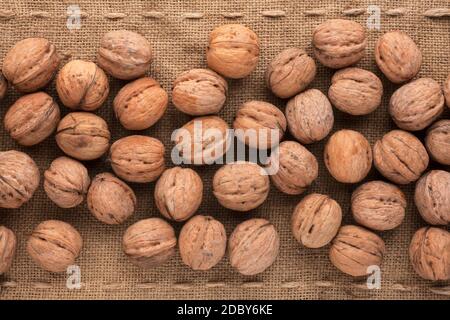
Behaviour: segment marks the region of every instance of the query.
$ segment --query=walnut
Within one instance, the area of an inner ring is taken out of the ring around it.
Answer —
[[[8,87],[8,84],[2,72],[0,72],[0,101],[3,100],[3,99],[6,95]]]
[[[295,208],[292,216],[291,223],[292,232],[297,241],[306,247],[311,248],[319,248],[328,244],[336,235],[340,227],[342,219],[342,211],[340,206],[336,201],[325,195],[319,194],[311,194],[302,199]]]
[[[333,242],[329,253],[332,264],[341,271],[355,277],[368,275],[369,271],[368,268],[371,266],[381,266],[385,252],[385,245],[383,240],[377,235],[361,227],[352,225],[342,226]]]
[[[389,105],[389,112],[395,123],[402,129],[412,131],[422,130],[428,126],[441,115],[444,109],[444,97],[440,86],[435,80],[428,78],[420,78],[398,88],[391,97]]]
[[[435,123],[428,129],[425,141],[426,148],[433,159],[438,162],[445,165],[450,165],[450,120],[440,120]]]
[[[255,69],[258,62],[260,50],[258,36],[250,29],[242,25],[236,24],[227,24],[215,28],[210,34],[208,47],[206,52],[207,64],[213,70],[226,77],[236,79],[243,78],[249,75]]]
[[[128,228],[123,237],[123,251],[133,264],[142,268],[149,268],[161,265],[168,261],[174,254],[177,241],[174,230],[167,222],[159,218],[150,218],[139,221]]]
[[[191,219],[182,227],[179,238],[179,247],[181,258],[185,264],[195,270],[201,270],[205,271],[210,269],[220,262],[225,253],[227,240],[225,229],[222,223],[209,216],[197,215]]]
[[[117,118],[124,127],[129,130],[143,130],[152,126],[162,117],[166,110],[168,105],[168,96],[166,92],[155,79],[145,77],[136,80],[125,85],[118,93],[113,101],[114,111]]]
[[[356,131],[344,129],[336,132],[332,135],[325,146],[324,154],[325,164],[330,174],[338,181],[344,183],[356,183],[364,179],[370,171],[372,164],[372,153],[370,144],[362,134]]]
[[[110,134],[107,123],[100,117],[88,112],[73,112],[68,114],[62,119],[58,125],[56,135],[56,141],[59,147],[68,155],[79,160],[92,160],[100,157],[109,149]]]
[[[226,208],[237,211],[245,212],[256,208],[262,204],[266,199],[268,195],[270,187],[269,179],[263,168],[254,163],[241,161],[230,163],[223,166],[215,173],[213,180],[213,192],[220,204]]]
[[[31,198],[39,185],[40,175],[39,170],[33,159],[26,154],[15,150],[6,151],[0,152],[0,208],[18,208],[31,199]]]
[[[49,83],[56,71],[60,62],[60,58],[57,53],[54,45],[44,38],[27,38],[16,43],[9,51],[6,55],[3,61],[3,73],[6,79],[20,92],[32,92],[44,87]]]
[[[125,183],[110,173],[99,173],[93,180],[87,194],[87,203],[89,211],[100,221],[109,224],[121,224],[135,212],[137,203],[136,197],[132,189]]]
[[[285,112],[289,130],[292,135],[303,144],[310,144],[321,140],[327,136],[333,128],[334,118],[332,107],[326,96],[320,91],[316,89],[309,89],[295,96],[288,101]]]
[[[164,157],[165,149],[161,141],[152,137],[137,135],[133,135],[119,139],[111,145],[110,152],[111,166],[115,173],[121,178],[129,182],[144,183],[155,181],[161,175],[165,168],[165,161]]]
[[[15,140],[20,144],[26,146],[31,146],[40,143],[53,133],[60,119],[60,109],[54,100],[47,94],[43,92],[28,94],[21,97],[8,109],[4,119],[4,123],[5,129],[11,136]]]
[[[4,274],[9,270],[14,259],[17,244],[17,240],[15,235],[13,231],[3,226],[0,226],[0,275]]]
[[[421,142],[413,135],[407,132],[400,130],[394,130],[387,133],[379,140],[375,144],[373,148],[374,164],[378,171],[386,178],[398,184],[407,184],[417,180],[426,169],[429,162],[429,158],[425,148]]]
[[[446,80],[444,84],[444,85],[443,89],[446,101],[447,106],[450,108],[450,73]],[[5,90],[6,92],[6,89]]]
[[[126,30],[118,30],[106,33],[101,40],[100,47],[98,50],[97,59],[99,66],[112,76],[119,79],[128,80],[137,78],[143,76],[149,68],[153,57],[151,46],[147,39],[137,33]]]
[[[340,70],[334,74],[331,81],[332,83],[329,89],[328,96],[332,104],[338,109],[352,115],[365,115],[374,111],[381,103],[383,92],[383,87],[380,79],[372,72],[358,68],[345,68],[347,69]]]
[[[56,89],[60,99],[65,106],[71,109],[89,111],[93,111],[99,108],[107,99],[109,92],[109,84],[108,79],[104,71],[93,62],[80,60],[72,60],[65,65],[60,71],[56,80]]]
[[[82,249],[82,238],[76,229],[69,224],[58,220],[48,220],[41,223],[35,228],[27,242],[27,251],[29,255],[35,263],[45,270],[52,272],[65,272],[69,266],[74,264]]]
[[[351,211],[356,222],[368,228],[381,231],[390,230],[399,226],[402,222],[405,216],[405,212],[407,204],[405,196],[399,188],[392,184],[386,183],[382,181],[372,181],[359,186],[353,193],[351,199]]]
[[[207,69],[191,69],[180,74],[175,80],[173,84],[172,97],[172,101],[177,109],[189,115],[198,116],[218,113],[222,108],[225,102],[228,89],[228,86],[226,80],[216,73]]]
[[[82,163],[64,156],[53,160],[49,168],[44,173],[44,189],[48,197],[58,206],[62,208],[72,208],[78,206],[83,201],[85,196],[87,193],[90,182],[88,171]]]
[[[193,170],[189,168],[174,167],[166,170],[162,175],[156,184],[154,196],[156,205],[161,214],[166,218],[176,221],[184,221],[191,217],[198,209],[203,199],[203,183],[201,177]]]

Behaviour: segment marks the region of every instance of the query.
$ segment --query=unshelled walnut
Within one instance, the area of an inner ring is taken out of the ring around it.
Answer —
[[[110,134],[107,123],[100,117],[88,112],[73,112],[68,114],[62,119],[58,125],[56,133],[56,142],[63,152],[70,156],[79,160],[92,160],[100,157],[109,149]]]
[[[370,144],[362,134],[356,131],[344,129],[336,132],[332,135],[325,146],[324,155],[325,164],[330,174],[338,181],[344,183],[356,183],[364,179],[370,171],[372,164],[372,152]]]
[[[177,241],[174,230],[167,222],[159,218],[149,218],[137,222],[129,227],[126,231],[123,237],[123,251],[133,264],[142,268],[149,268],[161,265],[168,261],[174,254]]]
[[[242,25],[236,24],[227,24],[215,28],[209,35],[209,42],[206,54],[208,67],[226,77],[235,79],[247,77],[255,68],[258,62],[260,50],[258,36],[250,29]]]
[[[0,101],[3,100],[3,99],[6,95],[8,87],[8,84],[2,72],[0,72]]]
[[[253,275],[261,273],[271,266],[275,261],[278,255],[280,243],[279,236],[274,226],[267,220],[259,218],[254,218],[243,222],[238,225],[232,233],[229,239],[228,248],[229,259],[232,267],[244,275]]]
[[[99,173],[93,180],[89,188],[87,195],[87,203],[89,211],[100,221],[109,224],[121,224],[135,212],[137,203],[136,197],[133,190],[125,183],[110,173]]]
[[[383,87],[380,79],[372,72],[358,68],[353,67],[337,71],[333,76],[331,80],[331,85],[328,92],[328,96],[332,104],[338,109],[352,115],[365,115],[374,111],[381,103],[383,92]]]
[[[381,231],[390,230],[399,226],[402,222],[405,216],[405,212],[407,204],[405,196],[401,190],[397,186],[381,181],[372,181],[359,186],[353,193],[351,199],[351,211],[356,222],[368,228]]]
[[[162,117],[166,110],[168,105],[168,97],[167,93],[156,80],[148,77],[144,77],[136,80],[125,85],[117,94],[113,102],[114,111],[117,118],[124,127],[129,130],[143,130],[152,126]]]
[[[353,21],[342,19],[332,19],[324,22],[314,29],[312,42],[315,56],[325,66],[336,69],[346,67],[356,63],[364,57],[367,40],[364,28],[358,23]]]
[[[266,199],[269,193],[270,185],[268,175],[264,173],[264,169],[258,165],[250,162],[238,161],[239,162],[230,163],[223,166],[215,173],[213,180],[213,192],[220,204],[226,208],[237,211],[245,212],[256,208],[262,204]]]
[[[226,80],[213,71],[206,69],[191,69],[180,74],[175,80],[173,84],[172,95],[172,101],[175,107],[182,112],[194,116],[198,116],[218,113],[222,108],[226,99],[228,88]]]
[[[198,209],[203,199],[203,183],[201,177],[193,170],[189,168],[174,167],[166,170],[163,173],[156,184],[154,196],[156,205],[161,214],[167,218],[176,221],[184,221],[191,217]]]
[[[313,81],[316,75],[316,65],[314,61],[303,49],[297,48],[288,48],[279,53],[269,64],[265,73],[265,79],[267,87],[277,96],[281,98],[289,98],[305,90],[309,84]]]
[[[378,171],[386,178],[398,184],[407,184],[417,180],[426,169],[429,163],[429,158],[425,148],[419,139],[413,135],[405,131],[399,130],[394,130],[387,133],[379,140],[375,144],[373,148],[374,164]]]
[[[80,204],[84,199],[87,193],[90,182],[88,171],[82,163],[64,156],[53,160],[49,168],[44,173],[44,189],[48,197],[58,206],[62,208],[73,208]]]
[[[450,108],[450,73],[446,80],[444,84],[444,85],[443,89],[446,101],[447,106]]]
[[[291,229],[293,234],[297,241],[306,247],[311,248],[319,248],[328,244],[336,235],[340,227],[342,219],[342,210],[340,206],[336,201],[325,195],[314,193],[316,194],[311,194],[302,199],[295,208],[291,220]]]
[[[110,155],[111,165],[116,175],[125,180],[130,182],[143,183],[151,182],[155,180],[161,175],[165,168],[165,161],[164,156],[165,148],[161,141],[151,137],[139,135],[133,135],[119,139],[112,144],[110,150]]]
[[[197,215],[192,218],[185,224],[181,230],[179,238],[179,247],[181,258],[185,264],[195,270],[208,270],[215,266],[224,256],[226,249],[227,239],[225,229],[222,223],[212,217],[208,216]]]
[[[151,45],[148,40],[139,34],[128,30],[118,30],[106,33],[101,40],[97,56],[97,61],[100,67],[115,78],[126,80],[134,79],[144,75],[149,68],[153,57]]]
[[[288,101],[285,112],[289,130],[292,135],[303,144],[310,144],[321,140],[327,136],[333,128],[334,118],[332,107],[327,97],[320,91],[316,89],[309,89],[295,96]]]
[[[15,235],[13,231],[3,226],[0,226],[0,275],[4,274],[9,270],[14,259],[17,244],[17,240]]]
[[[18,208],[26,202],[30,200],[39,185],[40,177],[39,169],[33,159],[26,154],[15,150],[6,151],[0,152],[0,208]]]
[[[47,94],[43,92],[28,94],[21,97],[9,108],[5,116],[4,123],[5,129],[11,136],[15,140],[20,144],[26,146],[31,146],[40,143],[53,133],[57,126],[60,119],[60,111],[59,107],[53,99]]]
[[[383,240],[376,234],[365,229],[364,228],[352,225],[342,226],[333,241],[329,253],[332,264],[341,271],[349,275],[357,277],[366,275],[371,272],[367,267],[374,266],[380,266],[383,260],[385,252],[385,245]]]
[[[104,103],[108,96],[109,90],[109,84],[108,79],[104,71],[93,62],[80,60],[72,60],[65,65],[59,72],[56,81],[56,89],[59,97],[64,105],[71,109],[89,111],[93,111],[99,108]]]
[[[60,59],[53,44],[48,40],[44,38],[27,38],[16,43],[9,51],[6,55],[3,61],[3,73],[6,79],[20,92],[33,92],[47,85],[53,77],[59,65]]]
[[[65,222],[56,220],[48,220],[41,223],[35,228],[27,242],[27,251],[29,255],[35,263],[45,270],[52,272],[66,272],[67,267],[74,264],[81,251],[83,242],[81,236],[77,230],[69,224]]]
[[[425,145],[431,157],[436,161],[442,164],[446,165],[450,165],[450,120],[440,120],[435,123],[428,129],[425,140]]]

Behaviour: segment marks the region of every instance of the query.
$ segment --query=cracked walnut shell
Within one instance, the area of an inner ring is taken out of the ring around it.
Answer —
[[[0,275],[4,274],[9,270],[14,259],[17,244],[17,240],[15,235],[13,231],[3,226],[0,226]]]
[[[436,161],[442,164],[446,165],[450,165],[450,120],[440,120],[433,124],[428,130],[425,139],[425,144],[429,154]]]

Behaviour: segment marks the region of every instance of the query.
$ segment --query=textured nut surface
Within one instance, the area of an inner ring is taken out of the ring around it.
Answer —
[[[8,84],[2,72],[0,72],[0,102],[4,98],[7,92],[8,86]]]
[[[389,107],[389,112],[397,126],[404,130],[415,131],[423,129],[428,126],[441,115],[444,109],[444,97],[440,85],[435,80],[428,78],[421,78],[404,85],[395,91],[390,100]]]
[[[51,135],[56,128],[60,118],[60,111],[59,107],[53,99],[47,94],[43,92],[28,94],[21,97],[9,108],[5,116],[4,121],[5,130],[10,134],[12,138],[22,145],[27,146],[34,145],[41,142]]]
[[[69,224],[58,220],[48,220],[41,223],[35,228],[27,242],[27,251],[29,255],[35,263],[45,270],[52,272],[66,272],[67,267],[74,264],[75,260],[80,254],[82,247],[82,238],[76,229]]]
[[[446,165],[450,165],[450,120],[440,120],[433,124],[428,130],[425,140],[425,144],[428,151],[432,158],[436,161],[442,164]]]
[[[310,144],[321,140],[327,136],[333,128],[334,118],[332,107],[327,97],[320,91],[316,89],[309,89],[295,96],[288,101],[285,112],[289,130],[292,135],[303,144]]]
[[[294,210],[291,221],[291,229],[293,234],[297,241],[306,247],[311,248],[319,248],[328,244],[336,235],[340,227],[342,219],[342,211],[340,206],[336,201],[325,195],[319,194],[310,194],[301,200]]]
[[[250,29],[242,25],[236,24],[227,24],[215,28],[209,35],[209,42],[206,54],[208,67],[226,77],[235,79],[247,77],[255,68],[258,62],[260,49],[258,36]]]
[[[166,218],[177,221],[182,221],[186,220],[196,212],[202,202],[203,196],[203,183],[201,177],[193,170],[189,168],[176,167],[165,170],[156,184],[154,196],[156,205],[161,214]]]
[[[275,261],[278,255],[280,243],[277,231],[273,225],[267,220],[258,218],[254,218],[243,222],[238,225],[232,233],[229,239],[228,248],[228,252],[231,266],[244,275],[253,275],[261,273],[271,266]]]
[[[331,80],[331,85],[328,92],[328,96],[332,104],[338,109],[352,115],[365,115],[371,113],[380,105],[383,93],[383,87],[380,79],[372,72],[358,68],[347,68],[338,71],[334,74]]]
[[[387,133],[379,140],[375,144],[373,148],[374,164],[378,171],[386,178],[398,184],[407,184],[418,179],[428,166],[429,158],[425,148],[419,139],[407,132],[400,130],[394,130]]]
[[[185,264],[195,270],[208,270],[215,266],[223,257],[225,253],[227,241],[226,232],[224,226],[217,220],[212,217],[208,216],[197,215],[188,221],[181,230],[179,238],[179,247],[181,258]]]
[[[167,93],[156,80],[148,77],[144,77],[136,80],[125,85],[118,93],[113,101],[114,111],[117,118],[124,127],[129,130],[143,130],[152,126],[162,117],[166,110],[168,105],[168,97]]]
[[[145,268],[155,267],[163,264],[169,260],[174,254],[177,241],[174,230],[167,222],[159,218],[149,218],[137,222],[129,227],[126,231],[123,237],[123,251],[133,264],[140,267]]]
[[[325,164],[330,174],[338,181],[344,183],[356,183],[364,179],[370,171],[372,164],[372,152],[370,144],[362,134],[356,131],[344,129],[336,132],[332,135],[325,146],[324,155]]]
[[[268,176],[263,174],[264,169],[254,163],[239,161],[222,166],[215,174],[213,180],[213,193],[221,205],[232,210],[245,212],[256,208],[262,204],[267,198],[270,188],[270,184]]]
[[[121,224],[135,212],[137,203],[136,197],[132,189],[122,181],[110,173],[99,173],[93,180],[87,194],[87,203],[89,211],[99,220],[107,224]]]
[[[385,245],[383,240],[377,235],[361,227],[352,225],[342,226],[333,241],[330,250],[330,259],[333,265],[341,271],[355,277],[367,275],[369,266],[381,266],[385,252]]]
[[[17,240],[15,235],[13,231],[3,226],[0,226],[0,275],[6,273],[10,268],[14,258],[16,250]]]
[[[88,171],[82,163],[64,156],[53,160],[49,168],[44,173],[44,189],[48,197],[58,206],[62,208],[70,208],[75,207],[83,201],[87,193],[90,182]]]
[[[450,108],[450,73],[446,80],[444,84],[443,89],[446,101],[447,106]]]
[[[405,211],[407,204],[405,196],[401,190],[394,185],[380,181],[372,181],[359,186],[353,193],[351,199],[351,208],[353,216],[356,222],[368,228],[381,231],[394,229],[401,224],[405,216]]]
[[[110,138],[110,134],[107,123],[100,117],[88,112],[73,112],[68,114],[62,119],[58,125],[56,133],[56,141],[58,145],[66,154],[79,160],[91,160],[99,158],[108,150]]]
[[[295,48],[288,48],[279,53],[269,64],[265,73],[265,79],[267,87],[277,96],[281,98],[289,98],[303,91],[314,79],[316,75],[316,65],[314,61],[303,49]]]

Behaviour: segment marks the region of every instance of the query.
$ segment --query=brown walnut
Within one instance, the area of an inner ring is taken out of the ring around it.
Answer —
[[[444,84],[444,85],[443,89],[446,101],[447,106],[450,108],[450,73],[446,80]]]
[[[428,129],[425,140],[425,144],[428,151],[431,157],[436,161],[442,164],[446,165],[450,165],[450,120],[441,120],[436,122]]]
[[[3,99],[6,95],[8,87],[8,84],[2,72],[0,72],[0,101],[3,100]]]
[[[17,244],[17,240],[15,235],[13,231],[3,226],[0,226],[0,275],[4,274],[9,270],[14,259]]]

